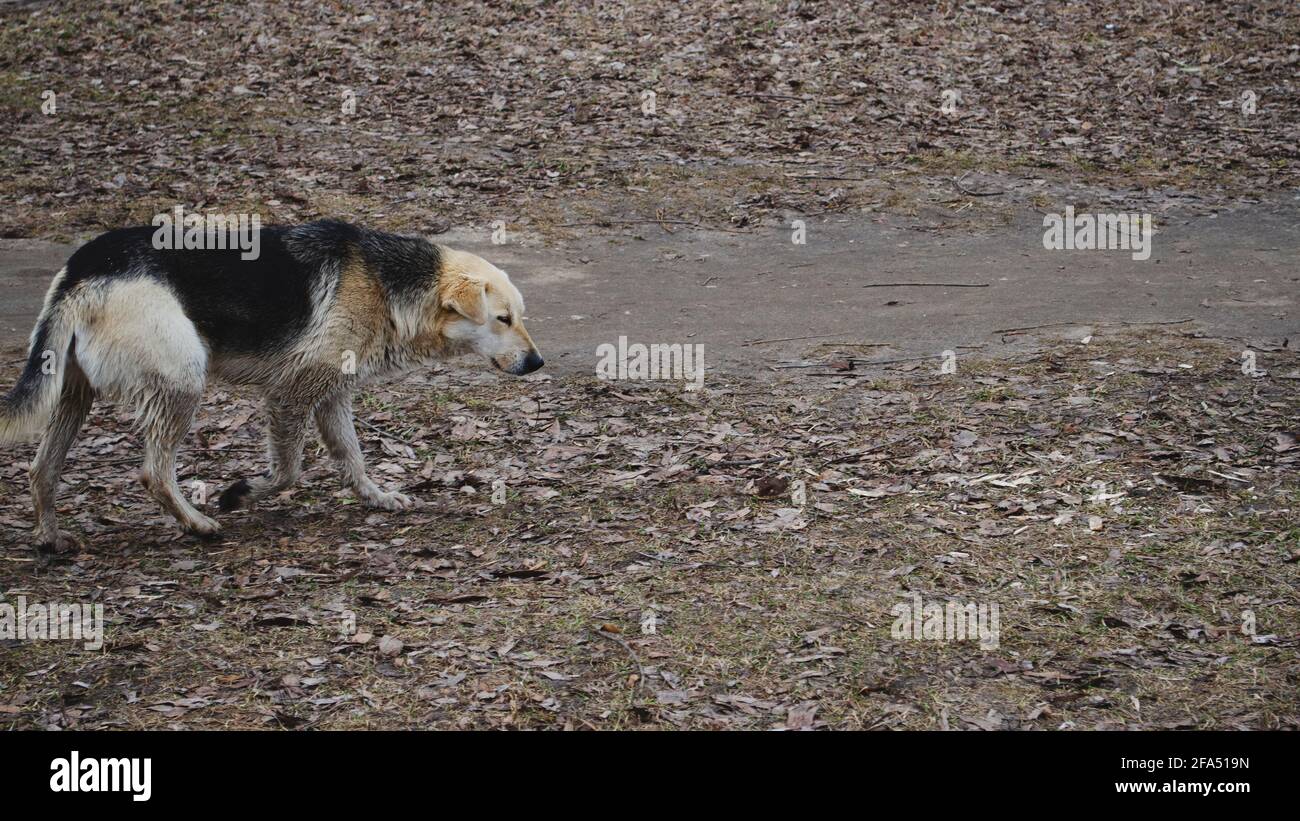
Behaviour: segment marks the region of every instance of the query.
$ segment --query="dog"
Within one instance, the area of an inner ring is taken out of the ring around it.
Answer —
[[[43,436],[30,470],[37,550],[59,552],[76,541],[57,527],[54,500],[67,452],[97,397],[134,404],[145,449],[139,482],[190,533],[206,537],[220,532],[220,525],[187,502],[175,478],[176,450],[190,427],[209,377],[254,388],[265,398],[270,466],[265,476],[237,480],[218,497],[222,512],[246,506],[291,487],[299,476],[310,417],[346,483],[369,506],[392,511],[408,509],[413,501],[402,493],[385,490],[368,477],[353,420],[352,397],[359,385],[427,362],[477,352],[502,372],[522,376],[543,367],[543,360],[523,324],[524,302],[506,273],[477,256],[420,239],[378,232],[334,220],[261,228],[257,258],[245,260],[238,249],[159,249],[153,227],[128,228],[107,232],[79,248],[53,280],[31,337],[28,359],[16,385],[0,403],[0,443]]]

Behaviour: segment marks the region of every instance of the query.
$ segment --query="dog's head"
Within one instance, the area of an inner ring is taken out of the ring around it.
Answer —
[[[457,348],[475,352],[489,359],[496,368],[514,375],[528,374],[541,368],[544,362],[523,324],[524,305],[521,295],[505,273],[476,255],[440,246],[442,265],[437,287],[437,301],[442,336]]]

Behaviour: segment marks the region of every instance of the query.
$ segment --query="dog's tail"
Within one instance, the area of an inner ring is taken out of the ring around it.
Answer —
[[[24,369],[12,390],[0,400],[0,443],[28,440],[38,437],[44,429],[60,398],[74,334],[73,307],[67,304],[58,288],[66,272],[59,272],[46,295],[45,303],[31,336],[28,358]]]

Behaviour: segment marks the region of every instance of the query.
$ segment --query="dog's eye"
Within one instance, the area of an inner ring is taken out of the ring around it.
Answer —
[[[508,325],[511,323],[511,317],[507,315],[499,316],[497,318],[499,321]]]

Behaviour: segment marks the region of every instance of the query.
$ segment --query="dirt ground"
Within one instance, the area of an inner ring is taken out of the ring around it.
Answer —
[[[1100,0],[1087,13],[1061,4],[642,3],[626,9],[577,3],[450,4],[435,14],[402,14],[383,4],[281,3],[223,12],[213,3],[0,3],[0,110],[11,124],[0,159],[0,387],[11,385],[48,280],[80,239],[172,209],[260,212],[269,223],[331,216],[434,237],[499,262],[520,285],[547,369],[518,381],[458,360],[367,390],[357,405],[368,463],[380,482],[420,500],[415,511],[383,514],[360,507],[313,440],[300,487],[252,511],[218,516],[226,530],[208,543],[183,536],[134,482],[140,451],[130,408],[100,404],[69,457],[59,511],[82,547],[49,559],[30,550],[29,445],[0,445],[0,601],[103,603],[106,646],[0,639],[0,728],[1297,729],[1300,724],[1300,386],[1297,11],[1281,1],[1227,8]],[[263,418],[251,395],[215,384],[181,453],[181,484],[201,499],[264,467]],[[1156,222],[1152,256],[1044,250],[1041,218],[1070,204],[1080,211],[1149,211]],[[630,341],[704,345],[705,385],[596,379],[597,345]],[[898,636],[895,609],[915,599],[998,608],[998,646]],[[44,90],[57,91],[58,112],[41,112]],[[794,219],[807,223],[806,244],[791,243]],[[955,351],[956,373],[941,373],[942,350]]]
[[[423,500],[420,509],[399,515],[360,509],[314,448],[300,489],[252,512],[223,517],[227,530],[211,544],[181,536],[134,484],[130,415],[119,409],[99,415],[71,456],[64,507],[87,548],[43,566],[16,544],[1,556],[7,598],[59,602],[91,598],[105,606],[108,643],[99,653],[62,642],[14,643],[0,658],[0,708],[9,727],[217,727],[1176,728],[1297,728],[1300,499],[1294,413],[1300,397],[1300,356],[1275,352],[1268,377],[1245,376],[1231,346],[1157,332],[1061,344],[1021,360],[961,361],[955,376],[926,361],[762,382],[715,378],[699,393],[673,386],[534,376],[519,384],[456,369],[365,396],[363,432],[375,474]],[[220,488],[261,459],[256,406],[222,390],[210,396],[180,470],[184,486]],[[917,592],[926,601],[998,605],[1000,646],[896,638],[893,608]],[[24,451],[8,449],[0,495],[0,527],[17,536],[28,523]]]

